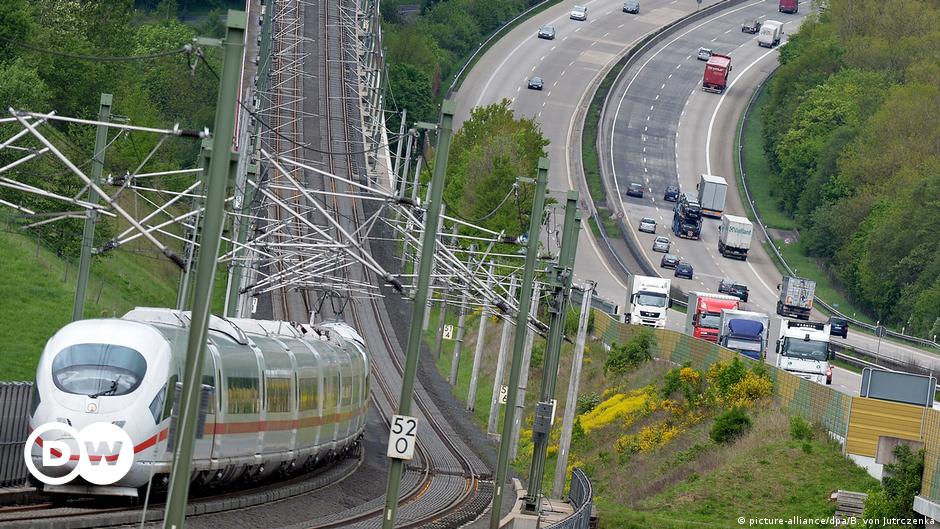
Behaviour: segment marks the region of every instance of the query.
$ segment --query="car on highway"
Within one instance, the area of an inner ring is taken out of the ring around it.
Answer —
[[[718,292],[728,294],[739,298],[743,302],[747,302],[749,297],[749,290],[747,286],[728,278],[725,278],[720,280],[718,287]]]
[[[544,83],[541,77],[536,76],[529,79],[527,87],[529,89],[538,90],[542,90]]]
[[[623,12],[628,13],[635,14],[639,14],[640,10],[640,6],[638,0],[627,0],[623,6]]]
[[[640,220],[638,230],[642,232],[655,233],[656,229],[656,222],[653,218],[646,217]]]
[[[671,243],[668,237],[663,236],[659,236],[655,238],[652,248],[654,252],[668,253],[670,248]]]
[[[540,26],[538,33],[538,38],[552,40],[555,38],[555,27],[550,25]]]
[[[640,183],[633,183],[629,184],[626,194],[627,196],[632,197],[643,198],[643,187]]]
[[[680,261],[678,257],[672,254],[667,253],[662,257],[660,265],[662,268],[671,269],[675,269],[678,265]]]
[[[570,13],[570,19],[574,20],[585,21],[587,18],[587,7],[581,5],[577,5],[573,7]]]
[[[692,266],[688,263],[684,262],[680,262],[675,269],[674,276],[676,277],[680,277],[689,279],[693,279],[694,270]]]
[[[849,325],[847,320],[843,318],[837,317],[830,317],[828,322],[830,325],[830,335],[835,336],[840,336],[844,339],[847,338],[848,327]]]
[[[666,187],[663,198],[665,201],[676,202],[678,201],[680,192],[679,187],[674,185],[670,185]]]
[[[703,47],[700,47],[697,53],[697,59],[699,60],[708,61],[712,54],[713,53],[711,49]]]
[[[750,34],[754,34],[758,33],[762,24],[760,20],[756,19],[748,18],[742,25],[741,31]]]

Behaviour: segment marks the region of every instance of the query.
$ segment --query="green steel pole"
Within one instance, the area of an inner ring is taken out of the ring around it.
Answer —
[[[224,317],[239,317],[243,315],[237,314],[239,297],[243,282],[246,268],[237,261],[242,253],[241,249],[246,242],[251,224],[247,219],[253,197],[253,192],[246,180],[242,194],[241,212],[243,217],[233,219],[233,238],[236,242],[233,251],[233,259],[229,271],[229,285],[224,313]],[[257,171],[255,164],[249,164],[246,169],[250,178],[255,179]]]
[[[550,402],[554,395],[568,303],[572,281],[575,257],[580,226],[580,213],[577,208],[578,202],[578,192],[569,189],[567,196],[562,239],[558,260],[554,267],[551,280],[554,284],[554,299],[549,305],[549,310],[552,315],[546,349],[540,396],[540,402]],[[524,512],[539,514],[542,483],[546,453],[550,436],[546,435],[542,440],[537,440],[534,444],[532,461],[526,496],[523,502]]]
[[[409,415],[411,411],[415,379],[421,343],[424,311],[429,298],[430,277],[434,258],[438,222],[441,212],[443,190],[451,139],[453,116],[457,106],[453,100],[444,100],[442,107],[441,125],[438,129],[438,138],[430,194],[425,215],[416,291],[413,301],[411,318],[398,412],[399,415]],[[392,458],[388,478],[383,529],[394,529],[401,479],[404,467],[404,460]]]
[[[226,38],[223,43],[223,61],[212,141],[212,159],[207,177],[205,211],[195,284],[194,297],[180,405],[175,448],[163,528],[168,529],[180,529],[184,527],[191,473],[192,453],[195,440],[201,390],[201,374],[206,347],[214,278],[224,219],[224,205],[229,177],[236,110],[236,102],[247,23],[246,12],[228,10]],[[173,395],[173,388],[168,388],[168,395]]]
[[[84,303],[94,243],[94,233],[98,215],[95,210],[89,209],[86,213],[83,230],[83,235],[78,275],[73,308],[72,320],[77,321],[83,318]],[[95,152],[93,156],[91,178],[96,184],[100,185],[105,157],[105,150],[107,143],[108,127],[98,124],[96,132]],[[98,118],[99,122],[109,122],[113,96],[103,92],[100,97],[100,104]],[[88,201],[93,204],[98,204],[99,197],[93,190],[89,190]]]
[[[190,293],[189,288],[191,281],[194,263],[198,254],[196,246],[198,242],[202,223],[202,212],[198,211],[193,217],[193,231],[187,236],[185,261],[186,267],[181,272],[177,298],[177,310],[187,310],[190,306]],[[212,149],[210,137],[202,140],[200,155],[202,171],[199,177],[202,181],[202,185],[198,189],[198,194],[204,196],[206,192],[206,182],[208,178]],[[204,205],[204,199],[195,196],[192,201],[192,209],[201,210]]]
[[[499,529],[500,514],[504,487],[508,471],[512,425],[515,417],[522,358],[524,351],[527,325],[531,302],[539,241],[540,230],[544,207],[549,160],[543,157],[539,159],[536,186],[531,213],[525,264],[523,275],[519,305],[516,317],[516,329],[508,391],[498,456],[495,480],[495,488],[491,510],[490,529]]]

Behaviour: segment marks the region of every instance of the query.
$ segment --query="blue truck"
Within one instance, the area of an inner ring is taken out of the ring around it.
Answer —
[[[762,362],[766,356],[769,327],[769,318],[766,314],[748,311],[723,309],[721,313],[720,326],[719,345],[737,351],[743,355]]]

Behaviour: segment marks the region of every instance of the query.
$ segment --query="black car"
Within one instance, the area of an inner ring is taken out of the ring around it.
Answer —
[[[640,8],[638,0],[627,0],[623,6],[623,12],[628,13],[635,14],[639,14]]]
[[[531,77],[528,82],[528,89],[539,90],[543,90],[543,81],[541,77]]]
[[[663,197],[665,201],[678,202],[680,192],[678,186],[671,185],[666,188],[664,193],[664,197]]]
[[[748,302],[749,290],[747,286],[736,282],[730,279],[722,279],[719,284],[718,289],[719,292],[731,295],[739,298],[743,302]]]
[[[674,273],[675,277],[681,277],[689,279],[693,279],[693,275],[694,271],[693,267],[689,263],[681,262],[676,266]]]
[[[848,326],[849,325],[847,320],[843,318],[835,317],[830,317],[829,321],[830,329],[830,335],[835,336],[840,336],[844,339],[847,338]]]
[[[678,257],[672,254],[667,254],[662,257],[660,265],[662,268],[671,269],[676,269],[680,261]]]
[[[626,191],[626,195],[632,197],[643,198],[643,186],[638,183],[631,183]]]
[[[742,25],[742,32],[751,34],[755,34],[759,32],[762,24],[760,20],[754,19],[747,19]]]
[[[554,26],[548,25],[540,27],[538,34],[538,38],[552,40],[555,38],[555,30]]]

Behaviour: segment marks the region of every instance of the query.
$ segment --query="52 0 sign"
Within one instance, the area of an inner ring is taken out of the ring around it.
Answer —
[[[405,460],[412,460],[416,443],[417,427],[418,423],[417,418],[409,416],[399,415],[393,415],[391,423],[387,457]]]

